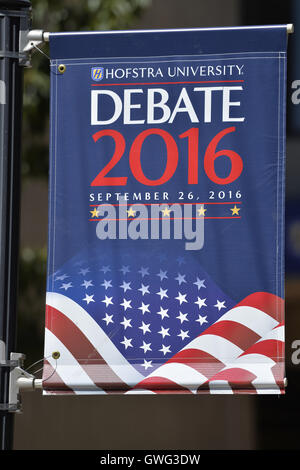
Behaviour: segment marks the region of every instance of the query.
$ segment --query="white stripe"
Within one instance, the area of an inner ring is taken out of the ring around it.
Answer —
[[[58,392],[47,390],[43,390],[43,393],[42,393],[44,396],[49,395],[68,395],[72,394],[70,390],[70,392],[67,390],[59,390],[59,392],[57,391]],[[77,395],[102,395],[106,393],[101,390],[99,392],[95,391],[86,391],[88,390],[80,391],[77,390],[73,392]]]
[[[232,364],[226,366],[221,372],[228,370],[228,369],[241,368],[251,373],[257,377],[251,382],[258,392],[259,393],[265,393],[265,389],[279,391],[279,387],[276,383],[274,376],[271,369],[275,364],[273,360],[263,355],[257,354],[248,354],[250,355],[245,355],[239,358]]]
[[[75,358],[59,339],[49,330],[45,327],[45,357],[61,378],[64,383],[76,393],[79,391],[85,390],[94,391],[94,393],[106,394],[103,390],[95,385],[95,384],[82,368]],[[52,357],[53,351],[60,351],[60,356],[56,362]]]
[[[261,367],[259,369],[256,367],[252,370],[257,370],[257,378],[252,381],[252,383],[255,387],[257,391],[258,394],[264,394],[266,389],[271,390],[277,391],[278,394],[280,390],[277,384],[274,376],[271,370],[271,365],[269,368],[266,364],[265,368]]]
[[[269,332],[256,342],[258,343],[267,340],[275,340],[279,341],[284,342],[285,338],[285,335],[284,326],[280,326],[280,327],[274,329]]]
[[[233,395],[233,391],[228,382],[229,381],[221,380],[214,380],[209,382],[209,387],[211,395],[212,394],[228,394]]]
[[[269,315],[262,311],[256,308],[247,306],[240,306],[232,309],[225,313],[216,323],[223,321],[233,321],[241,324],[247,327],[256,333],[260,336],[262,336],[275,327],[280,323],[274,319]]]
[[[207,377],[202,374],[198,372],[194,369],[184,364],[180,363],[166,363],[154,371],[149,375],[145,378],[147,379],[151,377],[160,377],[165,378],[174,382],[179,385],[189,389],[194,393],[196,393],[198,387],[207,381]]]
[[[148,394],[155,395],[157,394],[153,391],[145,389],[135,389],[125,392],[126,395],[131,395],[144,394]]]
[[[276,387],[272,388],[266,388],[262,389],[256,388],[257,394],[261,394],[263,395],[270,394],[279,395],[281,394],[280,391],[279,387],[276,384]]]
[[[271,359],[263,355],[254,353],[256,354],[246,354],[238,358],[232,363],[227,363],[226,367],[223,368],[219,373],[220,373],[229,369],[240,368],[247,370],[257,376],[260,375],[260,371],[263,371],[265,367],[269,368],[274,366],[275,362]]]
[[[196,338],[186,345],[182,350],[189,349],[197,349],[206,352],[225,364],[230,360],[234,359],[244,352],[243,350],[228,340],[220,336],[209,334],[205,334]]]
[[[251,364],[256,365],[256,364],[260,367],[261,364],[270,366],[270,367],[275,365],[275,363],[272,359],[267,356],[263,354],[255,353],[249,353],[251,354],[246,354],[236,359],[235,363],[234,361],[235,366],[241,364]]]
[[[137,371],[124,357],[93,318],[78,304],[69,298],[61,294],[50,292],[52,293],[47,293],[46,303],[50,306],[60,311],[77,326],[87,338],[115,373],[121,380],[130,386],[134,386],[139,382],[144,379],[144,376]]]

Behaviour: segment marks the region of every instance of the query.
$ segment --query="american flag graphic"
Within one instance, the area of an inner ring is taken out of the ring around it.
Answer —
[[[252,293],[242,300],[235,300],[226,295],[203,269],[197,260],[186,252],[173,257],[152,249],[148,251],[124,254],[115,250],[99,254],[99,250],[91,249],[69,261],[49,278],[46,305],[45,353],[43,379],[44,393],[99,394],[122,393],[126,394],[141,393],[153,394],[162,393],[259,393],[284,393],[284,345],[283,300],[272,294],[264,292]]]

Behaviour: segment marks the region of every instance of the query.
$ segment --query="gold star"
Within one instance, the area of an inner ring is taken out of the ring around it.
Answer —
[[[162,214],[165,216],[170,216],[170,210],[167,206],[166,208],[162,210]]]
[[[133,210],[131,206],[129,210],[127,210],[128,217],[133,217],[135,216],[135,212],[137,212]]]
[[[96,208],[94,210],[90,211],[92,217],[98,217],[99,214]]]
[[[230,208],[231,212],[232,210],[232,215],[239,215],[240,208],[237,208],[236,204],[234,207],[235,208]]]
[[[196,210],[198,211],[198,215],[201,216],[205,216],[205,213],[207,209],[204,209],[204,206],[201,206],[200,209]]]

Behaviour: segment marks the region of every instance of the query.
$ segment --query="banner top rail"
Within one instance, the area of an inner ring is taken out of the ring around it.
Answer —
[[[279,52],[283,50],[283,45],[287,39],[287,33],[293,32],[293,25],[289,24],[278,25],[223,27],[180,29],[127,30],[117,31],[91,31],[44,33],[44,39],[50,41],[52,59],[62,59],[83,57],[87,58],[98,57],[128,56],[128,51],[133,50],[135,57],[139,57],[176,54],[177,55],[208,54],[214,53],[216,40],[219,44],[218,53],[259,52],[264,52],[268,51]],[[93,42],[89,47],[82,41],[83,37],[90,37]],[[141,40],[137,45],[137,37],[147,40],[151,37],[152,41]],[[118,40],[122,35],[122,48]],[[210,41],[214,34],[214,42]],[[189,45],[187,50],[187,41]]]
[[[242,30],[265,29],[279,29],[281,28],[286,29],[288,34],[293,33],[294,31],[294,24],[279,24],[277,25],[260,25],[246,26],[224,27],[214,27],[192,28],[175,28],[147,29],[125,30],[111,30],[93,31],[59,32],[48,32],[43,34],[49,34],[45,37],[45,41],[49,41],[49,35],[70,35],[76,34],[80,35],[87,34],[106,34],[133,33],[141,33],[182,31],[227,31],[231,30],[238,31]]]

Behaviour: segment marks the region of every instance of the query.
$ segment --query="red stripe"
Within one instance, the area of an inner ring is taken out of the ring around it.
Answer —
[[[250,385],[248,389],[234,389],[233,392],[236,395],[257,395],[257,391],[256,388]]]
[[[213,356],[203,351],[190,348],[192,349],[186,349],[181,351],[176,354],[172,358],[167,361],[167,363],[182,363],[189,366],[193,368],[198,372],[208,378],[220,371],[224,366],[224,364]]]
[[[231,388],[240,389],[244,389],[249,388],[250,384],[252,389],[252,381],[257,378],[256,375],[242,368],[235,367],[233,368],[224,370],[219,373],[209,381],[209,383],[215,380],[223,380],[229,382]]]
[[[204,335],[210,334],[222,337],[226,339],[234,344],[244,351],[261,338],[257,333],[245,326],[239,323],[233,321],[227,320],[223,320],[211,325],[208,329],[203,332],[201,336]]]
[[[44,362],[43,375],[43,389],[47,391],[49,390],[49,391],[53,390],[58,393],[63,393],[74,394],[74,391],[66,385],[59,375],[48,361],[45,358]]]
[[[241,356],[252,354],[259,354],[270,358],[276,362],[280,359],[284,357],[284,342],[271,339],[261,341],[257,343],[252,345],[248,350],[244,352]]]
[[[175,391],[182,393],[192,393],[190,390],[170,380],[163,377],[158,376],[156,377],[150,377],[143,380],[137,385],[132,389],[145,389],[153,391],[158,394],[167,393],[171,391]]]
[[[284,307],[284,300],[277,296],[269,293],[263,292],[257,292],[248,296],[236,305],[236,307],[243,306],[248,306],[256,308],[266,313],[279,322],[283,321]]]
[[[113,371],[103,358],[94,347],[78,327],[60,311],[52,307],[47,305],[46,310],[46,326],[65,346],[76,359],[87,374],[95,384],[104,390],[108,390],[116,388],[127,390],[131,388],[121,380]]]
[[[280,388],[281,394],[285,394],[284,380],[285,376],[285,369],[284,360],[281,361],[276,363],[271,369],[275,380],[279,388]]]

